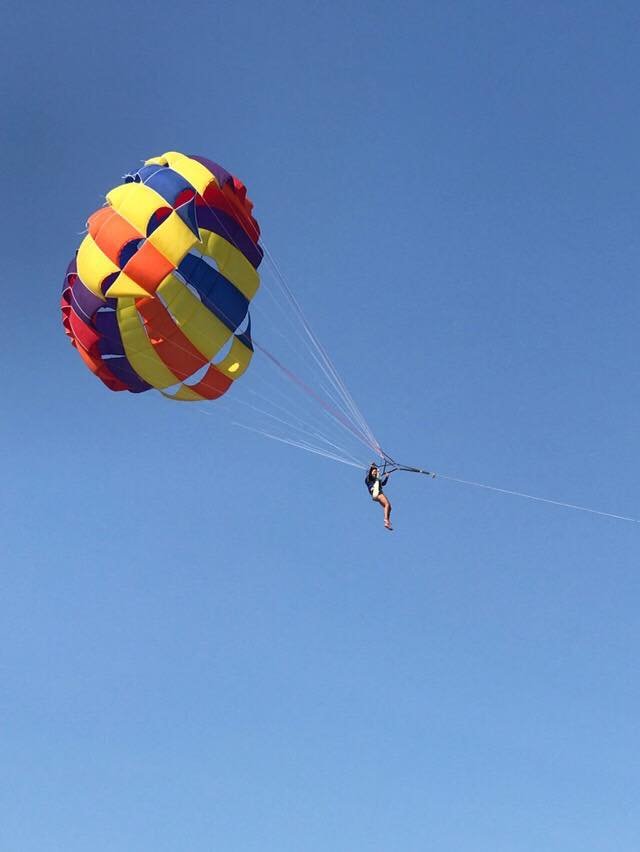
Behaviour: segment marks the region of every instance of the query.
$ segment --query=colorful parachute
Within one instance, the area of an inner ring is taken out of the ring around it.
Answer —
[[[264,255],[258,241],[260,233],[245,186],[222,167],[203,157],[170,152],[145,162],[143,167],[106,195],[107,204],[89,216],[87,233],[67,271],[61,302],[64,329],[88,367],[113,391],[127,390],[136,393],[155,388],[171,399],[193,401],[218,398],[246,371],[253,353],[248,305],[259,287],[258,267]]]

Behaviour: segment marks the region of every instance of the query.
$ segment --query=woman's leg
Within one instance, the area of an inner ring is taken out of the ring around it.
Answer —
[[[384,512],[384,520],[385,526],[389,526],[390,524],[391,505],[389,501],[384,494],[380,494],[378,498],[378,502],[382,505]]]

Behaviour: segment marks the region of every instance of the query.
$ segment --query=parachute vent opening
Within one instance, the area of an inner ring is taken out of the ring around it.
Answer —
[[[192,386],[197,384],[203,379],[204,379],[208,371],[210,365],[211,364],[207,363],[204,365],[195,372],[189,376],[184,380],[184,384],[188,386]]]
[[[248,329],[250,321],[250,315],[248,310],[244,318],[238,326],[235,331],[235,336],[240,336],[246,333]]]
[[[166,387],[162,389],[164,393],[168,396],[173,396],[179,392],[182,386],[181,382],[176,384]]]
[[[218,364],[226,358],[230,351],[234,341],[233,335],[228,338],[228,339],[218,351],[215,356],[213,363]]]
[[[208,255],[202,254],[198,254],[193,251],[189,253],[197,256],[209,266],[215,270],[219,272],[220,270],[219,266],[215,258]]]

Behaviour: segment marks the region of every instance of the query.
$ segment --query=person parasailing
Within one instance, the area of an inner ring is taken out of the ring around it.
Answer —
[[[391,526],[390,517],[392,508],[390,502],[382,490],[383,486],[386,486],[390,474],[385,473],[385,471],[381,474],[375,462],[370,465],[369,470],[365,479],[365,483],[373,501],[377,502],[382,506],[384,513],[384,525],[387,530],[392,531],[393,527]]]

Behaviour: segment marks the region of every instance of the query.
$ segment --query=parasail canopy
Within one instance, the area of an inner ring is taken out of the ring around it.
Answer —
[[[137,393],[156,388],[169,398],[186,402],[220,398],[248,368],[253,355],[249,306],[259,287],[258,268],[264,255],[259,242],[260,232],[244,184],[219,165],[201,156],[169,152],[149,160],[106,195],[106,204],[88,218],[88,231],[66,273],[61,302],[64,329],[86,364],[111,390]]]

